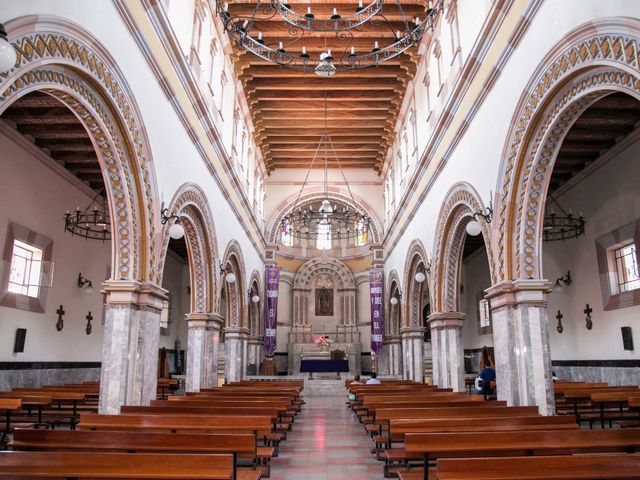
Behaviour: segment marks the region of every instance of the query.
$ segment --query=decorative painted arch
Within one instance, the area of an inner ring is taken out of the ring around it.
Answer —
[[[401,293],[401,282],[396,270],[392,270],[389,275],[386,283],[387,287],[387,294],[385,297],[385,301],[387,310],[386,319],[389,319],[386,323],[386,335],[399,335],[400,331],[402,314],[402,304],[401,300],[394,306],[389,303],[390,299],[398,293]]]
[[[59,99],[76,115],[87,131],[95,148],[104,179],[112,224],[112,279],[121,279],[160,282],[158,232],[159,227],[156,179],[148,141],[141,115],[123,74],[119,70],[114,60],[95,37],[78,25],[66,19],[52,16],[25,16],[5,23],[17,52],[17,66],[5,74],[0,74],[0,114],[17,99],[33,91],[41,91]]]
[[[215,232],[212,214],[206,196],[200,187],[192,183],[185,183],[176,192],[168,207],[169,211],[178,216],[185,231],[185,241],[187,246],[191,289],[191,312],[208,313],[219,311],[219,300],[217,296],[217,272],[215,266],[215,260],[218,256],[217,238]],[[169,242],[169,229],[172,222],[168,222],[163,230],[163,255],[160,262],[160,268],[162,272]]]
[[[433,283],[433,312],[459,312],[459,283],[464,243],[466,236],[466,226],[473,218],[473,213],[484,210],[483,205],[478,194],[472,186],[464,181],[454,185],[446,195],[438,217],[433,255],[432,275]],[[489,261],[490,275],[494,285],[496,276],[494,265],[490,226],[487,222],[481,219],[480,223]]]
[[[234,283],[226,282],[223,278],[220,283],[224,286],[226,292],[226,326],[233,328],[247,328],[247,317],[244,313],[245,309],[245,298],[246,294],[245,283],[245,265],[239,243],[235,240],[231,240],[227,246],[223,257],[222,266],[229,269],[229,272],[235,273],[236,279]]]
[[[337,192],[329,191],[325,197],[324,191],[319,191],[299,196],[295,194],[289,197],[276,208],[271,220],[268,224],[267,230],[269,243],[277,243],[280,223],[282,219],[296,204],[304,204],[318,200],[322,200],[326,197],[344,204],[353,206],[367,213],[373,220],[371,227],[372,243],[377,244],[381,243],[380,232],[382,232],[381,224],[373,212],[372,208],[360,199],[356,199],[355,206],[350,196]]]
[[[425,248],[422,242],[415,238],[410,245],[405,262],[404,271],[404,290],[403,294],[405,301],[404,308],[405,314],[403,323],[405,327],[418,327],[422,325],[422,299],[425,284],[431,293],[429,286],[430,278],[430,273],[426,270],[429,263]],[[418,283],[414,277],[419,270],[423,272],[427,277],[424,282]]]
[[[256,295],[260,296],[260,302],[254,304],[249,297],[249,328],[251,336],[261,336],[263,331],[262,324],[263,326],[263,316],[262,314],[263,310],[262,306],[265,299],[263,293],[261,285],[261,277],[258,271],[254,270],[251,274],[249,279],[248,288],[251,292],[251,296]]]
[[[498,184],[497,213],[498,238],[496,243],[497,275],[500,281],[523,278],[542,278],[542,226],[544,218],[544,207],[551,176],[557,155],[565,136],[577,118],[596,101],[612,92],[624,92],[640,100],[640,22],[634,19],[617,17],[593,21],[582,25],[563,37],[543,60],[525,89],[514,114],[503,155]]]
[[[303,264],[295,275],[293,288],[294,298],[293,310],[294,324],[299,325],[309,325],[309,309],[308,292],[312,292],[313,286],[312,281],[319,274],[330,274],[336,281],[336,290],[341,293],[338,306],[342,323],[348,325],[356,324],[356,306],[355,301],[356,285],[354,277],[351,271],[344,263],[337,259],[324,256],[312,259]]]

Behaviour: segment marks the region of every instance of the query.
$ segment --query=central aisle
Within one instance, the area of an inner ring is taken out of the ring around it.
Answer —
[[[329,396],[319,396],[307,395],[303,389],[303,397],[306,403],[301,413],[296,417],[292,432],[288,433],[287,441],[283,442],[278,457],[272,460],[271,480],[380,480],[384,479],[382,463],[376,461],[370,450],[373,442],[366,433],[362,424],[358,423],[353,413],[346,406],[347,393],[343,386],[342,393]]]

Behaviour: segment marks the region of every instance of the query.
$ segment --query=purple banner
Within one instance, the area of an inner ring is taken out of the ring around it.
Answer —
[[[371,349],[377,356],[383,347],[384,335],[384,320],[383,297],[383,290],[384,270],[379,268],[369,270],[371,311]]]
[[[279,287],[279,269],[276,267],[267,267],[265,270],[265,290],[266,296],[264,318],[265,322],[264,345],[265,356],[269,358],[273,357],[276,349],[277,337],[277,311]]]

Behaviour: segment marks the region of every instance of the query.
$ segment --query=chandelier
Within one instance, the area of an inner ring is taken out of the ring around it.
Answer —
[[[95,195],[95,196],[86,208],[82,210],[78,206],[74,212],[67,211],[65,215],[65,225],[64,229],[73,235],[77,235],[85,238],[106,241],[111,240],[111,227],[108,209],[102,196],[103,189]]]
[[[338,155],[337,155],[327,128],[327,96],[325,92],[324,105],[324,122],[325,132],[321,137],[313,156],[304,181],[293,206],[289,213],[284,216],[280,223],[280,230],[282,235],[294,239],[315,240],[325,238],[329,241],[356,238],[366,239],[372,223],[371,218],[364,212],[359,210],[343,171]],[[324,157],[323,197],[319,205],[315,206],[307,202],[303,206],[300,201],[302,194],[307,186],[310,173],[318,157]],[[328,195],[328,160],[330,156],[335,159],[351,200],[351,205],[344,205],[332,204]]]
[[[550,215],[545,215],[543,223],[543,241],[562,241],[578,237],[585,233],[585,220],[581,212],[579,216],[572,215],[571,210],[567,213],[557,201],[549,193],[549,198],[559,207],[561,214],[556,214],[552,207]]]
[[[287,68],[309,72],[313,72],[322,77],[330,77],[336,73],[378,65],[399,55],[419,42],[427,30],[432,30],[438,13],[443,9],[443,1],[439,0],[426,10],[425,17],[407,18],[400,0],[394,2],[397,10],[394,15],[402,20],[391,23],[382,12],[384,0],[374,0],[366,6],[359,0],[358,5],[350,14],[342,16],[337,8],[333,8],[331,16],[327,18],[316,18],[312,11],[312,7],[308,7],[306,13],[300,14],[285,0],[258,1],[250,16],[234,16],[229,13],[227,3],[216,0],[216,11],[222,22],[225,29],[240,47],[267,61]],[[365,24],[389,29],[391,36],[387,38],[372,39],[371,49],[367,51],[357,51],[353,44],[354,34],[352,30]],[[287,39],[279,39],[270,44],[263,38],[263,32],[256,29],[256,23],[270,20],[277,15],[284,21]],[[325,49],[318,57],[313,57],[306,51],[305,40],[318,33],[324,33]],[[336,51],[327,48],[327,37],[340,46]],[[385,12],[389,14],[393,7],[388,7]]]

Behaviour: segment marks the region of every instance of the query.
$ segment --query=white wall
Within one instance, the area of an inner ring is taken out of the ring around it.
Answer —
[[[595,239],[640,218],[640,201],[638,190],[640,183],[640,169],[637,164],[640,153],[640,142],[636,142],[587,178],[556,199],[567,210],[572,207],[575,214],[581,209],[586,217],[585,235],[565,242],[551,242],[543,244],[543,275],[552,281],[570,271],[573,283],[562,292],[549,294],[549,328],[551,344],[551,355],[553,360],[640,359],[640,305],[604,312],[595,244]],[[634,335],[635,351],[627,351],[623,349],[620,327],[630,326]],[[592,308],[593,330],[587,330],[584,309],[588,302]],[[557,321],[555,317],[558,310],[562,311],[564,331],[560,335],[556,329]]]
[[[171,311],[170,324],[169,328],[165,335],[160,335],[160,348],[164,347],[168,349],[174,349],[176,337],[179,340],[183,349],[187,349],[187,325],[185,319],[186,314],[190,313],[190,297],[187,292],[187,288],[190,284],[190,276],[188,263],[173,252],[169,251],[165,262],[162,287],[168,291]]]
[[[49,159],[46,164],[37,158],[45,159],[43,154],[36,157],[21,147],[8,137],[0,134],[0,237],[1,247],[4,252],[8,222],[13,221],[53,240],[54,286],[48,290],[44,314],[0,306],[0,361],[101,361],[103,328],[101,322],[103,311],[103,297],[99,292],[100,285],[105,278],[111,259],[111,243],[81,238],[64,231],[64,213],[77,207],[85,208],[91,201],[91,197],[77,187],[78,182],[71,180],[71,174]],[[27,333],[24,353],[12,354],[16,328],[27,328]],[[78,273],[92,281],[96,293],[88,295],[77,286]],[[57,316],[55,312],[62,303],[66,312],[63,331],[56,331]],[[85,333],[86,316],[90,310],[93,316],[91,336]],[[10,262],[2,262],[0,269],[10,268]]]
[[[481,348],[484,346],[493,346],[493,338],[491,334],[478,335],[478,313],[477,308],[478,298],[478,294],[483,294],[484,290],[491,286],[489,266],[485,247],[469,256],[463,264],[461,276],[461,283],[464,287],[464,291],[460,296],[460,311],[466,315],[463,325],[463,347],[466,349],[472,349]]]

